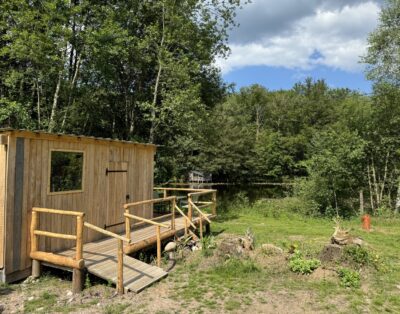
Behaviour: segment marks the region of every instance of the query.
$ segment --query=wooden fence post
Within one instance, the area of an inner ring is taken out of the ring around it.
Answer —
[[[117,283],[117,291],[120,295],[124,294],[123,272],[123,241],[119,239],[118,242],[118,269],[117,274],[118,272]]]
[[[130,221],[129,217],[125,216],[125,226],[126,238],[130,240],[131,238]],[[127,214],[129,214],[129,210],[127,207],[125,210],[126,215]]]
[[[176,198],[175,198],[171,200],[171,204],[172,208],[171,226],[172,230],[175,230],[175,212],[176,202]]]
[[[212,194],[212,203],[213,201],[212,208],[212,215],[214,215],[215,217],[216,213],[217,199],[216,195],[216,191],[215,190]]]
[[[33,232],[38,228],[39,220],[38,213],[32,209],[31,226],[30,232],[31,236],[31,253],[34,252],[38,251],[38,236]],[[40,277],[41,273],[41,262],[38,260],[33,259],[32,262],[32,278],[36,278]]]
[[[191,222],[192,220],[192,199],[191,195],[188,195],[188,217]]]
[[[200,233],[200,238],[203,239],[203,224],[202,220],[203,222],[203,218],[200,214],[199,220],[200,218],[200,231],[199,229]]]
[[[163,191],[163,198],[167,198],[167,191],[165,188]]]
[[[84,215],[80,216],[77,216],[76,219],[76,254],[75,258],[77,261],[82,260],[83,256],[83,229],[84,223],[83,219]],[[83,277],[84,273],[83,268],[74,268],[73,271],[73,283],[72,281],[73,288],[73,292],[76,293],[81,292],[83,289],[84,282]]]
[[[160,230],[160,226],[156,226],[157,243],[157,266],[160,267],[161,265],[161,239]]]

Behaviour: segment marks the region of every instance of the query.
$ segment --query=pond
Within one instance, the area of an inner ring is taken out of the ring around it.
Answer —
[[[280,198],[284,197],[290,194],[292,190],[292,185],[288,184],[278,184],[272,183],[270,184],[197,184],[187,185],[175,184],[171,184],[171,187],[206,188],[217,190],[217,194],[218,210],[223,210],[227,208],[236,201],[244,201],[252,204],[256,201],[261,199]]]

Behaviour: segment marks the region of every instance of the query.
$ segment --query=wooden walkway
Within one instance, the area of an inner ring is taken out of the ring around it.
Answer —
[[[83,258],[88,272],[117,284],[117,257],[116,240],[113,238],[106,238],[93,242],[87,243],[83,245]],[[167,276],[167,272],[158,267],[147,264],[129,256],[124,255],[124,264],[123,285],[125,289],[135,292],[139,292],[153,283]],[[155,227],[150,225],[144,225],[136,227],[134,226],[131,235],[132,243],[138,243],[144,240],[153,238],[156,234]],[[184,233],[185,227],[184,217],[178,216],[175,219],[175,230],[177,235]],[[71,249],[56,253],[71,258],[74,258],[76,251],[75,247]],[[159,222],[170,225],[170,217],[165,220],[156,220]],[[161,228],[161,232],[165,234],[171,229]],[[193,223],[198,223],[200,218],[193,218]],[[148,246],[155,244],[151,242]]]

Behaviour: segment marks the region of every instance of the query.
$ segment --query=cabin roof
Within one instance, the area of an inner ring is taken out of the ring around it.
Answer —
[[[0,134],[23,137],[26,138],[54,140],[54,141],[77,142],[99,144],[115,145],[132,146],[141,146],[155,149],[157,145],[147,143],[143,143],[107,138],[88,136],[71,134],[57,133],[51,133],[43,131],[34,131],[22,129],[0,128]]]

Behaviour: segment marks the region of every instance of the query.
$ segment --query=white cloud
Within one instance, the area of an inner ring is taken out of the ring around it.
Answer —
[[[259,36],[250,42],[245,41],[241,42],[237,40],[230,45],[232,52],[227,60],[217,60],[217,64],[221,67],[223,73],[227,73],[231,70],[248,66],[255,66],[260,65],[281,67],[304,70],[310,69],[317,65],[321,65],[352,72],[362,71],[362,66],[359,62],[360,58],[366,51],[366,39],[369,32],[376,28],[380,8],[378,4],[372,1],[364,1],[342,6],[335,8],[321,4],[315,8],[312,14],[300,17],[288,26],[286,30],[273,34],[265,30],[265,37],[259,30]],[[319,52],[317,58],[309,58],[315,51]],[[251,19],[240,22],[243,23],[252,23]]]

